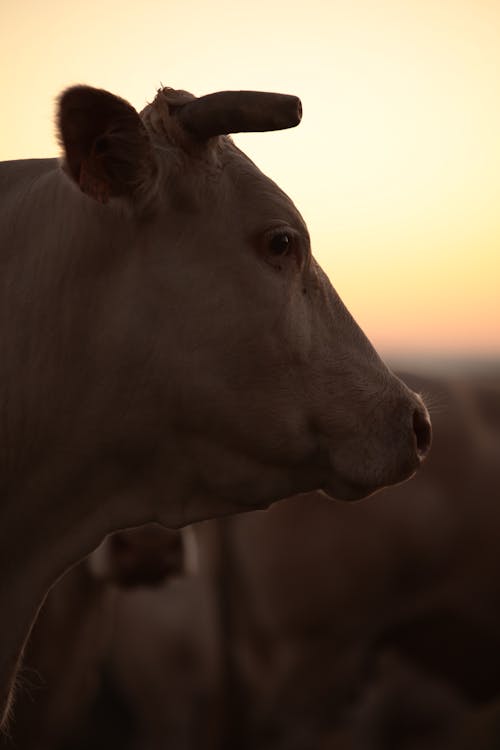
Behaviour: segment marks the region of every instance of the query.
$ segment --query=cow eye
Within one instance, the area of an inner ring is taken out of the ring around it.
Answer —
[[[275,256],[282,256],[286,255],[289,251],[291,246],[291,239],[288,233],[284,232],[276,233],[271,239],[270,244],[270,249],[271,253]]]

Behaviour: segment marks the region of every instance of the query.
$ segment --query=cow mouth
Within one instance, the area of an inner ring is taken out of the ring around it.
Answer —
[[[388,481],[375,483],[362,483],[346,480],[338,476],[331,478],[321,486],[320,491],[328,497],[335,500],[350,502],[364,499],[388,487],[405,482],[416,474],[416,468],[412,469],[397,476],[388,478]]]
[[[382,490],[391,484],[390,482],[373,484],[363,484],[349,481],[336,477],[327,483],[323,484],[320,491],[330,499],[346,502],[352,502],[364,499]]]
[[[389,482],[385,483],[378,481],[363,481],[361,477],[357,478],[351,476],[346,472],[340,471],[338,466],[336,466],[328,449],[324,450],[320,453],[319,462],[322,468],[322,477],[316,489],[330,499],[339,501],[348,502],[360,500],[369,496],[384,488]]]
[[[368,487],[349,483],[341,481],[336,481],[325,485],[320,488],[320,492],[325,495],[330,499],[346,502],[354,502],[366,498],[380,490],[383,489],[384,485],[380,486]]]

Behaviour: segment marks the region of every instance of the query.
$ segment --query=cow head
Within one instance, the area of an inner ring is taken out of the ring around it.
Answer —
[[[246,130],[269,130],[297,125],[301,115],[299,99],[290,96],[229,91],[197,99],[185,92],[163,88],[140,115],[126,102],[105,91],[82,86],[68,89],[60,99],[58,124],[64,152],[63,169],[83,193],[88,241],[82,251],[98,257],[93,266],[113,281],[99,302],[99,328],[106,330],[106,352],[95,353],[95,379],[120,378],[100,407],[108,443],[115,443],[114,459],[122,449],[124,465],[132,454],[142,477],[148,476],[151,497],[178,496],[180,511],[163,519],[176,524],[234,510],[264,506],[277,499],[308,490],[321,488],[336,499],[357,499],[412,475],[428,452],[431,426],[422,400],[388,370],[346,309],[312,255],[307,226],[292,201],[235,146],[228,133]],[[128,431],[116,416],[126,408]]]
[[[89,568],[95,579],[111,583],[123,588],[142,586],[156,586],[184,572],[184,557],[182,532],[172,530],[153,524],[147,524],[141,527],[110,534],[88,558]]]

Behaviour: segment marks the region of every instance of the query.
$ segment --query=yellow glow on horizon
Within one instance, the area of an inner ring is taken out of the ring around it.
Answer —
[[[315,253],[352,312],[378,347],[392,349],[500,354],[500,102],[498,91],[500,64],[500,3],[496,0],[343,0],[312,0],[299,8],[281,0],[256,0],[247,4],[218,0],[208,4],[200,0],[146,0],[140,7],[123,0],[89,0],[84,4],[34,0],[28,5],[10,4],[1,10],[0,39],[3,59],[1,82],[3,96],[0,159],[42,156],[58,153],[53,130],[53,101],[61,89],[78,81],[108,88],[141,108],[161,83],[203,94],[223,88],[251,88],[295,93],[302,97],[305,118],[298,129],[280,133],[237,135],[236,140],[255,162],[290,194],[309,224]]]

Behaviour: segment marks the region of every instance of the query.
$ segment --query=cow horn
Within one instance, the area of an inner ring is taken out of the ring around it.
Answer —
[[[302,116],[302,107],[299,97],[290,95],[249,91],[224,91],[203,96],[189,101],[179,106],[176,114],[183,127],[192,136],[200,140],[214,136],[233,133],[278,130],[294,127],[299,124]]]

